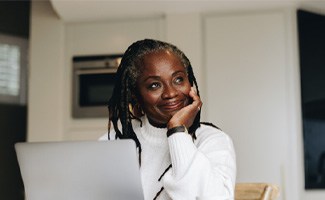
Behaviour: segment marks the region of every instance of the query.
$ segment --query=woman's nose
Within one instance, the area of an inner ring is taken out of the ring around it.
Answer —
[[[175,87],[171,86],[173,85],[167,85],[169,86],[165,86],[163,91],[162,98],[164,99],[168,99],[173,98],[177,96],[178,92]]]

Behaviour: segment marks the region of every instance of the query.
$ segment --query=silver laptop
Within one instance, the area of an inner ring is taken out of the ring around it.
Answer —
[[[116,140],[112,141],[55,142],[29,143],[17,143],[15,146],[18,160],[25,188],[26,199],[29,200],[144,200],[143,194],[138,161],[135,144],[132,140]]]

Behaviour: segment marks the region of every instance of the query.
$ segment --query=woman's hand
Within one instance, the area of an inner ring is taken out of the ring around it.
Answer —
[[[167,128],[169,129],[178,126],[185,125],[187,129],[192,125],[195,118],[198,112],[200,111],[202,104],[200,97],[197,94],[194,88],[192,86],[191,89],[189,93],[189,95],[193,100],[194,101],[190,104],[186,106],[174,114],[167,124]]]

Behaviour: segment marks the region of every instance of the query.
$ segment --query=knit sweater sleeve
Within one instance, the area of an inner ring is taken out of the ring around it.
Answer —
[[[172,165],[172,169],[165,174],[163,180],[163,184],[166,191],[172,199],[181,200],[230,200],[234,199],[234,191],[236,172],[236,168],[235,153],[231,139],[223,132],[213,128],[204,127],[199,134],[200,140],[194,144],[191,137],[189,134],[180,132],[169,137],[168,140]]]

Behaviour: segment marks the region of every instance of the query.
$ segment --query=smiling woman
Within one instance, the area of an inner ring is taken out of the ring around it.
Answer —
[[[203,199],[211,199],[226,200],[234,198],[234,190],[236,171],[235,153],[231,139],[223,132],[210,123],[200,123],[201,101],[197,84],[190,62],[183,52],[173,45],[161,41],[146,39],[133,43],[126,51],[118,69],[114,91],[109,103],[109,126],[108,133],[100,139],[133,139],[136,143],[138,149],[141,174],[145,200],[158,199],[162,200],[175,199],[184,199],[188,200]]]

